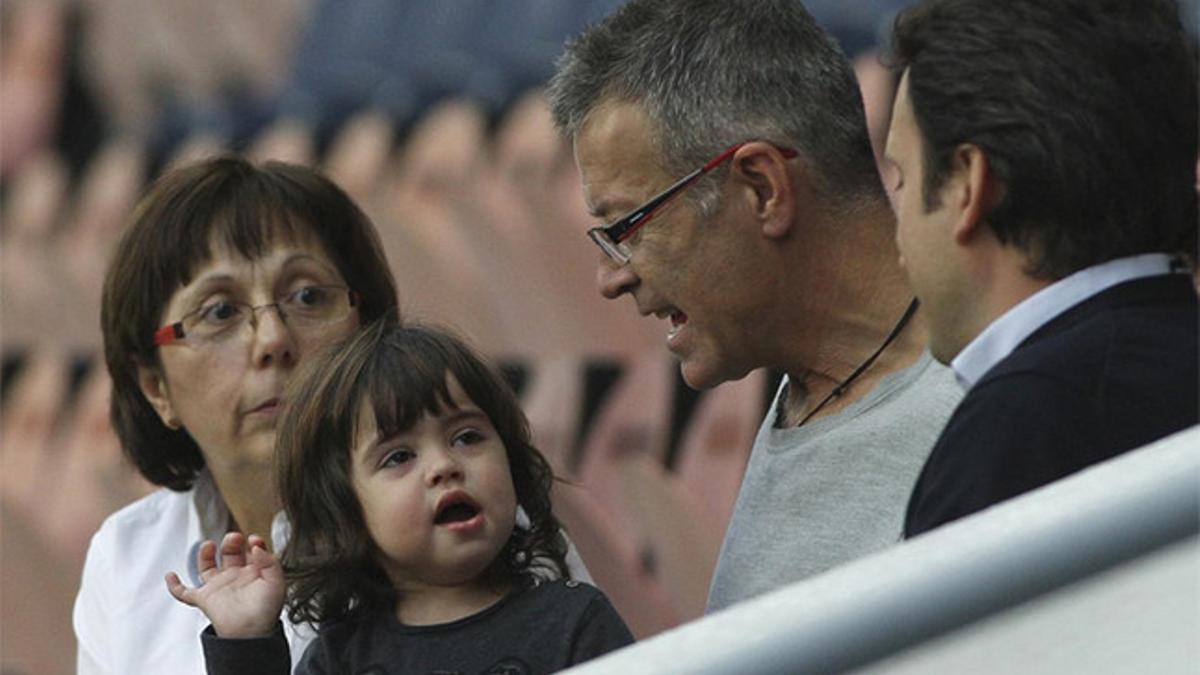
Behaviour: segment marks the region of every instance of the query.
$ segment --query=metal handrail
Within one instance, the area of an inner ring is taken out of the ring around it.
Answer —
[[[568,671],[582,675],[596,673],[795,673],[843,671],[866,665],[959,627],[1195,535],[1200,529],[1200,430],[1197,426],[886,550],[685,625]]]

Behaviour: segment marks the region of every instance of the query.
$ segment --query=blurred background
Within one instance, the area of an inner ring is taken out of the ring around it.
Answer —
[[[0,574],[0,671],[5,675],[73,672],[71,609],[88,540],[106,515],[152,490],[128,465],[107,423],[109,384],[100,352],[99,297],[107,256],[146,185],[170,166],[225,150],[318,166],[349,192],[378,225],[398,283],[405,316],[452,325],[503,365],[526,405],[537,442],[561,474],[578,485],[556,507],[580,547],[606,553],[589,570],[641,638],[699,616],[750,445],[779,374],[763,372],[700,394],[684,386],[663,343],[667,326],[638,316],[628,302],[606,303],[592,287],[597,252],[583,234],[589,226],[570,149],[554,132],[540,92],[565,39],[621,4],[616,0],[0,0]],[[856,63],[875,139],[886,129],[893,80],[874,58],[878,39],[904,0],[806,2]]]

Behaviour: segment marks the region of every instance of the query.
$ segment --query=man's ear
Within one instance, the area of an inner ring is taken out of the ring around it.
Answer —
[[[952,232],[955,242],[960,245],[966,244],[979,232],[999,200],[1002,190],[992,171],[986,155],[982,149],[972,144],[961,144],[955,150],[951,166],[951,178],[947,181],[949,189],[943,192],[943,198],[948,199],[958,212]]]
[[[796,202],[796,195],[793,187],[792,174],[795,169],[789,165],[801,166],[801,162],[787,159],[778,148],[766,142],[748,142],[734,154],[732,164],[733,170],[744,185],[743,193],[748,199],[750,207],[763,234],[770,238],[778,238],[787,234],[792,226]]]
[[[139,387],[143,394],[159,416],[165,426],[173,430],[178,430],[183,424],[175,412],[170,398],[168,386],[164,375],[159,367],[137,363],[137,378]]]

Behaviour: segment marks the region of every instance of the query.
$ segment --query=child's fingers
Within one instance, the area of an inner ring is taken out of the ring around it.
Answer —
[[[274,582],[283,580],[283,573],[282,568],[275,556],[262,545],[252,546],[249,555],[251,563],[257,568],[263,579]]]
[[[252,551],[256,548],[268,549],[265,539],[259,535],[253,534],[248,537],[246,547]]]
[[[194,607],[195,603],[192,597],[192,591],[186,587],[175,573],[171,572],[166,575],[165,580],[168,590],[175,599],[180,602]]]
[[[245,546],[245,537],[239,532],[229,532],[224,537],[221,543],[220,550],[221,568],[238,567],[243,567],[246,563]]]
[[[201,545],[197,555],[198,570],[200,574],[200,578],[205,581],[213,574],[217,571],[216,552],[216,544],[210,540],[206,540]]]

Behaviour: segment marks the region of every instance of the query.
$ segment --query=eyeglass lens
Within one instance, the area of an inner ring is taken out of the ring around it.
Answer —
[[[222,301],[211,303],[181,319],[183,338],[212,343],[224,342],[234,336],[247,334],[241,328],[248,325],[257,327],[258,311],[273,308],[278,312],[280,319],[291,327],[301,329],[318,326],[342,320],[349,315],[354,303],[351,293],[343,287],[319,286],[307,286],[296,291],[276,302],[257,306],[235,301]]]

